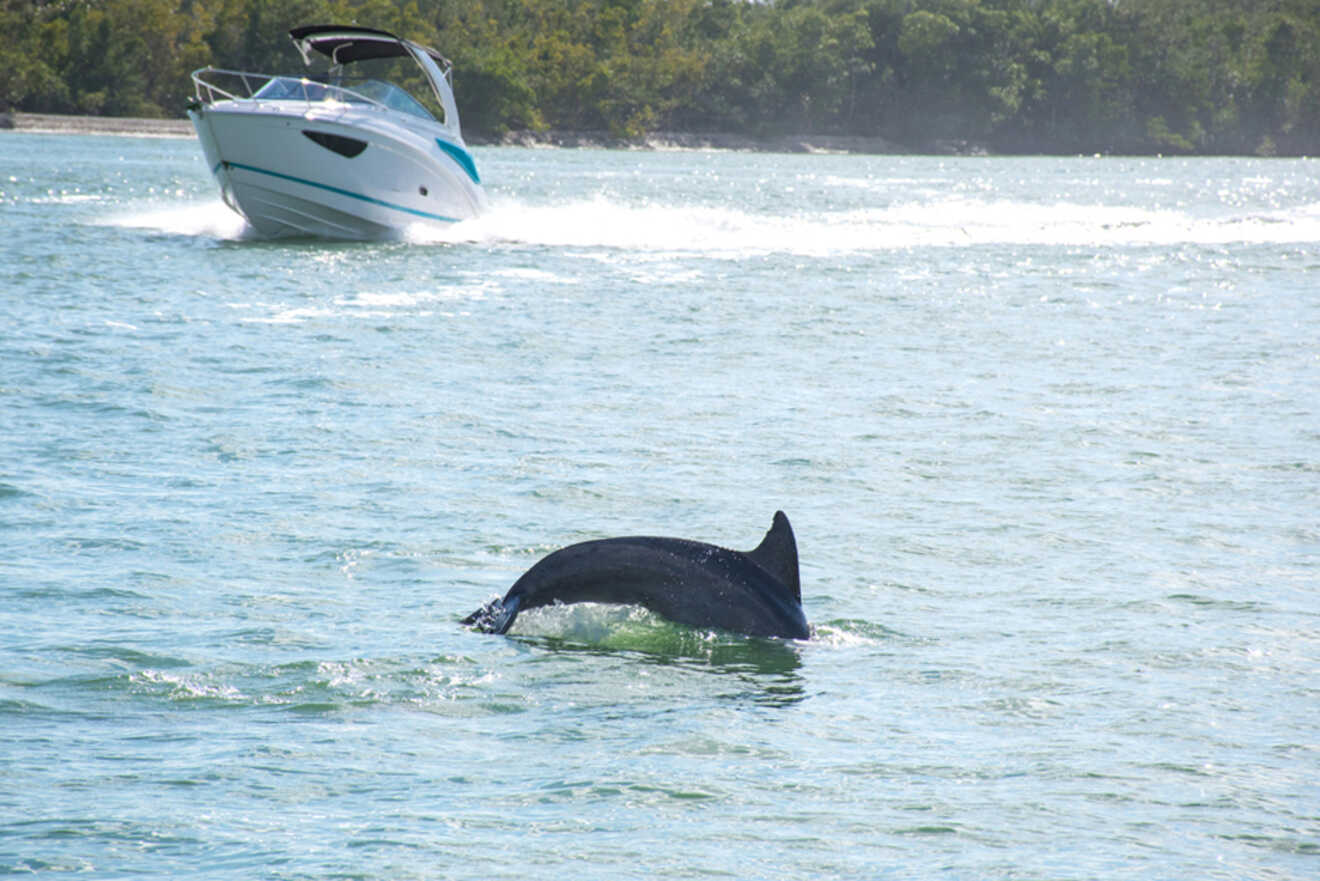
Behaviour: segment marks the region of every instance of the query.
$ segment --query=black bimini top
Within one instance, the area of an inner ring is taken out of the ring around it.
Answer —
[[[308,25],[290,29],[289,34],[307,59],[307,49],[314,50],[330,59],[333,64],[343,64],[372,59],[408,56],[411,43],[387,31],[357,26],[323,25]],[[450,66],[449,61],[435,51],[425,47],[417,46],[435,59],[444,69]]]

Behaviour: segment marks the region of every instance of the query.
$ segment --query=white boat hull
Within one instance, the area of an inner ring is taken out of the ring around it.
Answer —
[[[314,104],[298,101],[221,101],[188,110],[210,168],[219,183],[224,200],[264,236],[303,235],[355,239],[387,237],[415,224],[448,224],[472,218],[484,209],[486,198],[470,153],[440,126],[367,107],[327,102]]]

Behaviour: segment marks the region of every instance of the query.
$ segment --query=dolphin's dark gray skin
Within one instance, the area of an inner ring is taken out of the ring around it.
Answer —
[[[741,552],[683,539],[652,537],[623,537],[584,542],[552,552],[523,574],[502,598],[493,601],[464,619],[463,623],[491,633],[506,633],[520,611],[552,604],[586,602],[641,605],[673,621],[699,629],[713,628],[754,636],[805,639],[810,635],[801,603],[798,558],[794,534],[786,516],[779,510],[761,544],[752,551]]]

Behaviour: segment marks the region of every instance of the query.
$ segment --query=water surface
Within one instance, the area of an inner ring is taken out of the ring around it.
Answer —
[[[0,872],[94,877],[296,878],[747,877],[1311,879],[1320,868],[1320,519],[1320,177],[1312,160],[980,159],[477,149],[495,206],[482,220],[378,244],[255,240],[221,203],[193,141],[0,133],[0,691]],[[753,548],[781,507],[797,531],[811,641],[776,642],[688,631],[627,609],[581,608],[521,616],[512,638],[467,632],[457,621],[553,548],[586,539],[641,532]]]

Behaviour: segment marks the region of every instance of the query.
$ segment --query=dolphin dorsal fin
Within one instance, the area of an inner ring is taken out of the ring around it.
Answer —
[[[746,554],[753,562],[787,586],[795,600],[801,602],[798,555],[794,533],[786,515],[781,511],[777,511],[774,516],[772,525],[760,544],[753,550]]]

